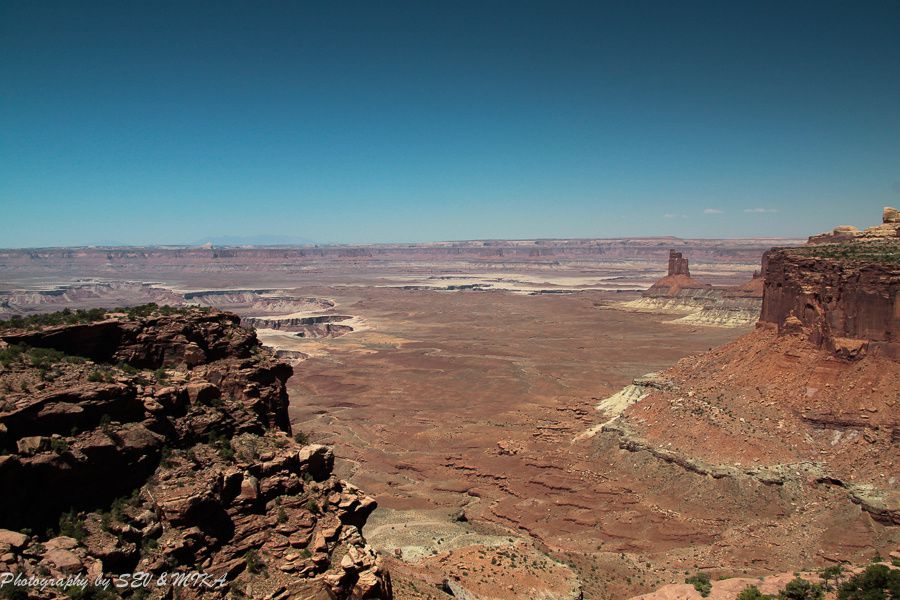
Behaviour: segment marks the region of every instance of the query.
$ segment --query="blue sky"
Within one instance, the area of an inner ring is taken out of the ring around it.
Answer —
[[[677,236],[691,237],[805,236],[840,224],[869,225],[879,221],[881,206],[900,202],[900,2],[548,2],[482,0],[477,2],[42,2],[2,0],[0,4],[0,247],[125,243],[182,243],[223,236],[273,235],[324,242],[364,243],[486,238]]]

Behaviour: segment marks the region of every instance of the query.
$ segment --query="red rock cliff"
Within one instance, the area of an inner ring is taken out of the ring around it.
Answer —
[[[814,342],[846,358],[855,358],[871,351],[881,352],[895,360],[900,360],[900,302],[897,297],[900,286],[900,243],[892,240],[821,245],[789,249],[777,248],[765,253],[765,281],[761,321],[775,325],[780,332],[802,331]]]

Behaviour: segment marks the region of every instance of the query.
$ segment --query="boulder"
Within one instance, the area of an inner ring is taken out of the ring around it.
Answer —
[[[304,446],[299,452],[298,457],[302,467],[305,467],[305,471],[316,481],[324,481],[331,475],[334,463],[334,456],[333,451],[330,447],[317,444]]]
[[[69,550],[63,549],[53,549],[46,552],[43,557],[43,562],[51,564],[60,571],[67,574],[72,574],[80,572],[83,568],[83,564],[81,560],[76,554]]]
[[[28,436],[17,440],[17,449],[19,454],[30,456],[50,449],[50,438],[43,436]]]
[[[8,546],[13,550],[17,551],[23,549],[28,542],[28,536],[24,534],[6,529],[0,529],[0,545]]]
[[[191,404],[207,404],[212,401],[219,398],[221,394],[219,388],[215,385],[206,381],[191,381],[186,387],[188,398]]]

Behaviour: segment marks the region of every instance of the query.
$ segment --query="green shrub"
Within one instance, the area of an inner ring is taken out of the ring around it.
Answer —
[[[896,599],[900,598],[900,570],[892,569],[885,565],[870,565],[863,572],[853,576],[841,585],[838,590],[838,600],[881,600],[889,598]]]
[[[819,600],[824,597],[824,591],[822,587],[799,577],[797,577],[789,582],[784,589],[779,592],[778,596],[779,600]]]
[[[737,600],[772,600],[772,595],[763,594],[756,586],[750,585],[738,594]]]
[[[103,370],[95,369],[88,374],[87,380],[90,382],[107,382],[107,375]]]
[[[26,588],[17,586],[13,584],[8,584],[0,586],[0,599],[7,600],[29,600],[29,597]]]
[[[50,442],[50,449],[57,454],[62,454],[68,450],[69,446],[65,439],[60,438],[52,438]]]
[[[302,445],[307,445],[309,442],[309,438],[307,434],[301,431],[295,432],[294,438],[296,442]]]
[[[16,315],[7,320],[0,320],[0,331],[14,329],[37,329],[45,327],[60,325],[68,325],[98,321],[106,318],[106,310],[101,308],[85,310],[79,309],[74,311],[67,309],[51,313],[31,315],[24,317]]]
[[[220,457],[226,460],[233,461],[236,455],[234,450],[232,447],[228,438],[221,434],[217,433],[212,435],[208,438],[208,444],[217,451]]]
[[[250,550],[245,553],[244,557],[249,573],[258,574],[266,570],[266,566],[259,556],[258,552],[255,550]]]
[[[65,353],[51,348],[28,348],[27,353],[32,366],[42,369],[49,369],[52,364],[62,362],[66,355]]]
[[[117,368],[127,374],[132,375],[138,374],[140,370],[125,362],[121,361],[116,364]]]
[[[709,575],[701,572],[685,579],[685,583],[692,584],[702,597],[706,597],[710,594],[712,587]]]
[[[833,565],[819,570],[819,574],[824,583],[824,587],[827,592],[839,583],[843,572],[843,565]]]
[[[80,542],[86,538],[87,532],[84,527],[81,519],[77,512],[73,509],[68,512],[61,515],[59,521],[59,535],[71,537]]]
[[[0,350],[0,363],[4,366],[8,366],[13,363],[19,361],[23,353],[27,350],[27,346],[20,344],[12,345]]]

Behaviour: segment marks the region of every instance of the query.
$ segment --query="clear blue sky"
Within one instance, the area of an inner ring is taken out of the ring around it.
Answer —
[[[501,238],[673,235],[698,237],[803,236],[840,224],[869,225],[878,221],[883,204],[900,204],[900,1],[569,2],[565,1],[262,2],[2,1],[0,6],[0,247],[91,244],[112,241],[136,244],[192,242],[215,236],[282,235],[324,242],[377,242]]]

